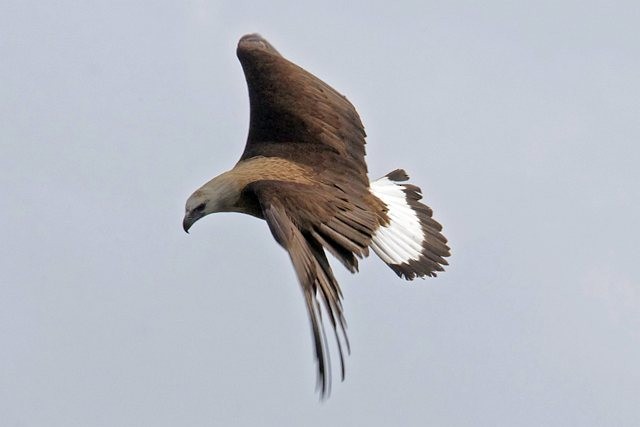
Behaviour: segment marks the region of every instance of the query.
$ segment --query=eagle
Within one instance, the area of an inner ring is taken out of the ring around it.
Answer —
[[[301,287],[310,321],[317,368],[317,388],[322,397],[330,393],[331,373],[329,350],[323,319],[324,312],[337,342],[342,380],[345,374],[344,354],[350,352],[342,301],[342,293],[327,258],[328,251],[352,273],[358,272],[358,260],[368,256],[369,248],[399,276],[407,280],[432,276],[444,270],[450,251],[440,225],[432,216],[432,209],[421,202],[421,188],[407,183],[408,177],[404,170],[397,169],[374,181],[369,181],[365,155],[365,131],[359,115],[348,99],[318,78],[285,58],[265,39],[258,34],[247,34],[238,41],[237,54],[247,82],[250,102],[250,122],[246,144],[240,159],[232,169],[217,176],[198,188],[187,200],[182,227],[186,233],[198,219],[217,212],[234,212],[246,214],[265,220],[276,242],[287,251]]]

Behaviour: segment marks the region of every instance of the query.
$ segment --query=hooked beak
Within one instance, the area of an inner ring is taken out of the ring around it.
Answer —
[[[187,214],[184,218],[183,221],[183,228],[186,233],[189,233],[189,230],[195,221]]]

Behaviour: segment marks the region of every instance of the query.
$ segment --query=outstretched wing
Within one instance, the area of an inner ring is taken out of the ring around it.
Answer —
[[[365,132],[360,119],[354,107],[347,99],[321,80],[284,58],[263,38],[255,33],[240,38],[237,54],[243,68],[248,86],[251,107],[249,135],[241,161],[255,156],[280,157],[313,167],[320,173],[339,174],[360,187],[368,188],[367,169],[364,159],[365,153]]]

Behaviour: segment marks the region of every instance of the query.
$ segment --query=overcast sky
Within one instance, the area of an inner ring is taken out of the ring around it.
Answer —
[[[637,1],[460,2],[321,1],[312,3],[276,1],[43,1],[3,0],[0,4],[0,421],[3,426],[215,426],[240,425],[307,426],[348,425],[389,426],[640,426],[640,144],[640,7]],[[436,279],[404,283],[375,256],[363,262],[359,275],[350,275],[337,261],[332,263],[343,289],[352,350],[344,384],[335,376],[332,397],[318,402],[310,330],[302,296],[286,253],[274,242],[264,221],[237,214],[215,214],[197,223],[189,236],[180,227],[186,198],[206,180],[232,167],[242,153],[248,125],[248,92],[234,51],[240,35],[259,31],[284,55],[329,83],[355,103],[368,132],[368,164],[373,179],[401,166],[422,189],[451,243],[450,269]]]

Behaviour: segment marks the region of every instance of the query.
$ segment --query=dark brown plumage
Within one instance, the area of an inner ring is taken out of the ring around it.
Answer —
[[[242,37],[236,50],[247,80],[251,108],[249,132],[245,149],[237,166],[203,185],[188,199],[184,223],[185,232],[200,218],[212,212],[229,211],[245,213],[265,220],[277,242],[288,252],[299,280],[310,317],[318,366],[318,385],[322,396],[327,395],[330,389],[329,354],[321,313],[326,313],[338,344],[342,375],[344,379],[344,351],[349,349],[342,303],[342,294],[325,254],[325,248],[351,272],[358,271],[358,259],[369,255],[369,246],[400,276],[410,280],[416,277],[435,276],[437,271],[442,271],[449,253],[447,242],[440,232],[442,228],[432,217],[432,210],[420,202],[421,194],[419,187],[404,183],[408,178],[402,169],[395,171],[377,181],[369,182],[365,160],[365,132],[357,112],[349,101],[321,80],[284,58],[261,36],[253,34]]]

